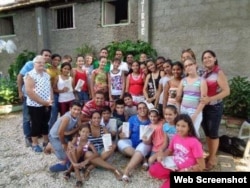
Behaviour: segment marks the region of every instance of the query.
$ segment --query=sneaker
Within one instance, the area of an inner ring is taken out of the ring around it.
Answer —
[[[25,139],[25,143],[26,147],[31,147],[32,145],[32,141],[30,137],[26,137]]]
[[[43,151],[41,147],[38,145],[34,145],[36,146],[32,146],[32,150],[35,152],[42,152]]]
[[[67,164],[63,164],[59,163],[57,164],[56,164],[50,167],[49,170],[52,172],[57,172],[66,171],[68,169],[66,165]]]

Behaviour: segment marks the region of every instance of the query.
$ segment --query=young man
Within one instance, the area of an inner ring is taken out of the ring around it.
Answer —
[[[94,99],[91,100],[86,103],[82,109],[81,121],[84,122],[89,122],[89,121],[91,118],[92,113],[96,111],[101,111],[104,106],[110,106],[111,103],[107,101],[105,101],[105,97],[103,92],[101,91],[97,91],[94,95]]]

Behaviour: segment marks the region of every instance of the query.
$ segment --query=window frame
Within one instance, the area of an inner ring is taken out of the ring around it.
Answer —
[[[12,17],[13,32],[13,34],[8,34],[2,35],[0,32],[0,37],[5,37],[16,36],[15,28],[14,21],[14,14],[9,14],[5,15],[0,15],[0,19],[8,17]]]
[[[53,30],[57,30],[55,31],[62,30],[71,30],[76,28],[75,12],[75,2],[74,4],[70,4],[57,6],[51,7],[52,11],[52,15],[53,21],[52,26],[53,24]],[[57,10],[59,9],[66,8],[68,7],[72,7],[72,15],[73,27],[69,28],[58,28],[57,21]]]
[[[104,21],[105,9],[104,11],[105,7],[104,4],[108,2],[117,1],[115,0],[102,0],[101,3],[102,3],[101,6],[101,26],[104,27],[113,27],[120,26],[129,25],[131,22],[131,11],[130,4],[130,0],[127,0],[128,4],[128,9],[127,7],[128,11],[127,14],[128,14],[127,18],[128,22],[124,23],[119,23],[109,24],[105,24]]]

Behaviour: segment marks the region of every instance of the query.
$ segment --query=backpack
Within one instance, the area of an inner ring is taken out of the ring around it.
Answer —
[[[230,154],[236,157],[243,157],[246,146],[246,142],[244,140],[237,137],[230,137],[226,135],[221,135],[219,139],[219,150]]]

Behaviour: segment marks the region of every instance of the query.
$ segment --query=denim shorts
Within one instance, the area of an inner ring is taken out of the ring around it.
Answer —
[[[210,139],[215,139],[219,137],[219,128],[223,112],[223,103],[221,102],[214,105],[206,105],[203,110],[203,119],[201,124],[203,129],[206,136],[207,137],[212,138]]]

